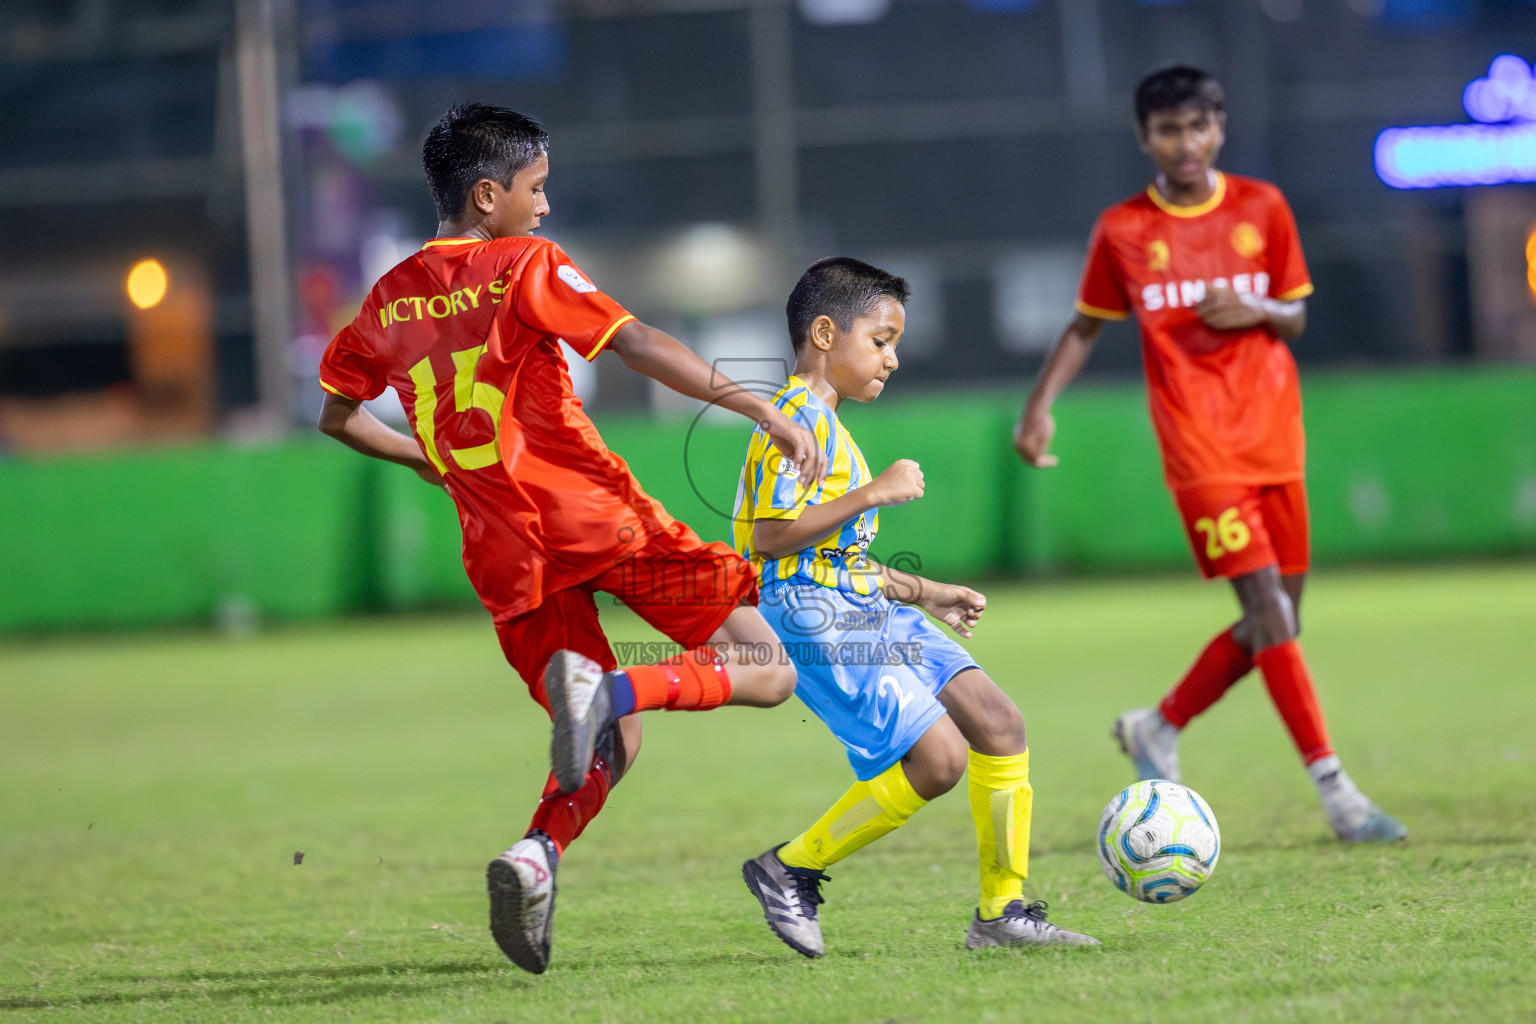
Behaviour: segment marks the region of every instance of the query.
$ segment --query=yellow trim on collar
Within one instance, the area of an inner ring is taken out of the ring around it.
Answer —
[[[1164,212],[1177,217],[1190,218],[1203,215],[1216,208],[1224,199],[1226,191],[1226,175],[1216,171],[1217,182],[1213,193],[1205,202],[1192,206],[1183,206],[1170,203],[1158,190],[1155,181],[1147,187],[1147,193],[1155,205]]]
[[[444,245],[452,245],[478,243],[485,240],[477,238],[436,238],[428,241],[424,243],[423,248]]]

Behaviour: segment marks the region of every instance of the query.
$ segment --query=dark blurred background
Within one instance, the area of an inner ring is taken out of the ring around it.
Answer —
[[[478,98],[539,116],[552,132],[549,234],[637,315],[673,331],[707,357],[787,355],[781,301],[800,266],[824,254],[855,254],[907,275],[915,287],[904,351],[903,390],[1028,378],[1067,319],[1088,231],[1099,209],[1145,186],[1150,171],[1131,134],[1130,89],[1151,66],[1174,59],[1202,64],[1224,80],[1230,99],[1225,169],[1277,181],[1294,206],[1316,284],[1308,332],[1295,347],[1303,366],[1536,359],[1536,326],[1526,247],[1536,216],[1531,185],[1397,189],[1379,179],[1371,154],[1383,128],[1468,122],[1462,91],[1502,54],[1536,58],[1536,1],[1498,0],[507,0],[7,0],[0,18],[0,436],[18,452],[212,433],[271,434],[312,419],[318,354],[378,276],[436,230],[416,156],[426,125],[452,102]],[[647,382],[605,361],[576,368],[579,387],[599,410],[668,404]],[[1139,373],[1133,328],[1121,325],[1098,348],[1092,373]]]

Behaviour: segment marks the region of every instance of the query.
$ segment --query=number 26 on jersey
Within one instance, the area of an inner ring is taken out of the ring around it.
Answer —
[[[1234,553],[1245,549],[1251,540],[1250,529],[1240,516],[1238,507],[1230,507],[1219,514],[1218,518],[1202,517],[1195,521],[1194,529],[1204,537],[1206,554],[1209,559],[1215,560],[1228,553]]]

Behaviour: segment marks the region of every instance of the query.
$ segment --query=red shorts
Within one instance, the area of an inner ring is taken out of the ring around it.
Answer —
[[[575,587],[547,594],[536,609],[496,626],[505,657],[529,687],[532,697],[548,710],[542,675],[549,658],[558,650],[569,649],[589,657],[611,671],[619,666],[600,626],[595,595],[598,590],[612,594],[653,627],[686,649],[705,643],[737,606],[758,604],[757,576],[749,563],[723,543],[704,543],[686,524],[674,523],[667,532],[656,535],[642,549],[622,557],[612,569]]]
[[[1298,480],[1270,486],[1215,485],[1175,491],[1174,498],[1196,559],[1205,578],[1235,578],[1275,565],[1284,576],[1307,572],[1310,561],[1308,508],[1304,481]]]

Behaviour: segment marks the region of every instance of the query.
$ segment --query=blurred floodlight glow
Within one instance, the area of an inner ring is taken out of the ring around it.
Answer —
[[[1528,236],[1525,249],[1528,266],[1527,280],[1534,301],[1536,298],[1536,226],[1533,226]]]
[[[815,25],[849,25],[874,23],[884,18],[890,9],[890,0],[798,0],[798,7],[805,20]]]
[[[1475,120],[1486,123],[1496,123],[1515,120],[1536,120],[1536,77],[1532,66],[1519,56],[1506,54],[1496,57],[1490,64],[1488,74],[1469,83],[1463,93],[1463,105],[1467,114]]]
[[[1406,189],[1536,182],[1536,123],[1504,125],[1459,125],[1392,128],[1379,133],[1374,148],[1375,168],[1380,179],[1394,188]]]
[[[160,262],[154,259],[146,259],[138,262],[131,269],[126,280],[126,291],[131,302],[140,309],[150,309],[163,300],[168,287],[168,275]]]
[[[759,240],[729,225],[712,221],[695,225],[662,244],[658,249],[652,262],[652,292],[675,309],[695,314],[722,313],[749,307],[761,301],[763,284],[768,276],[768,266]]]

